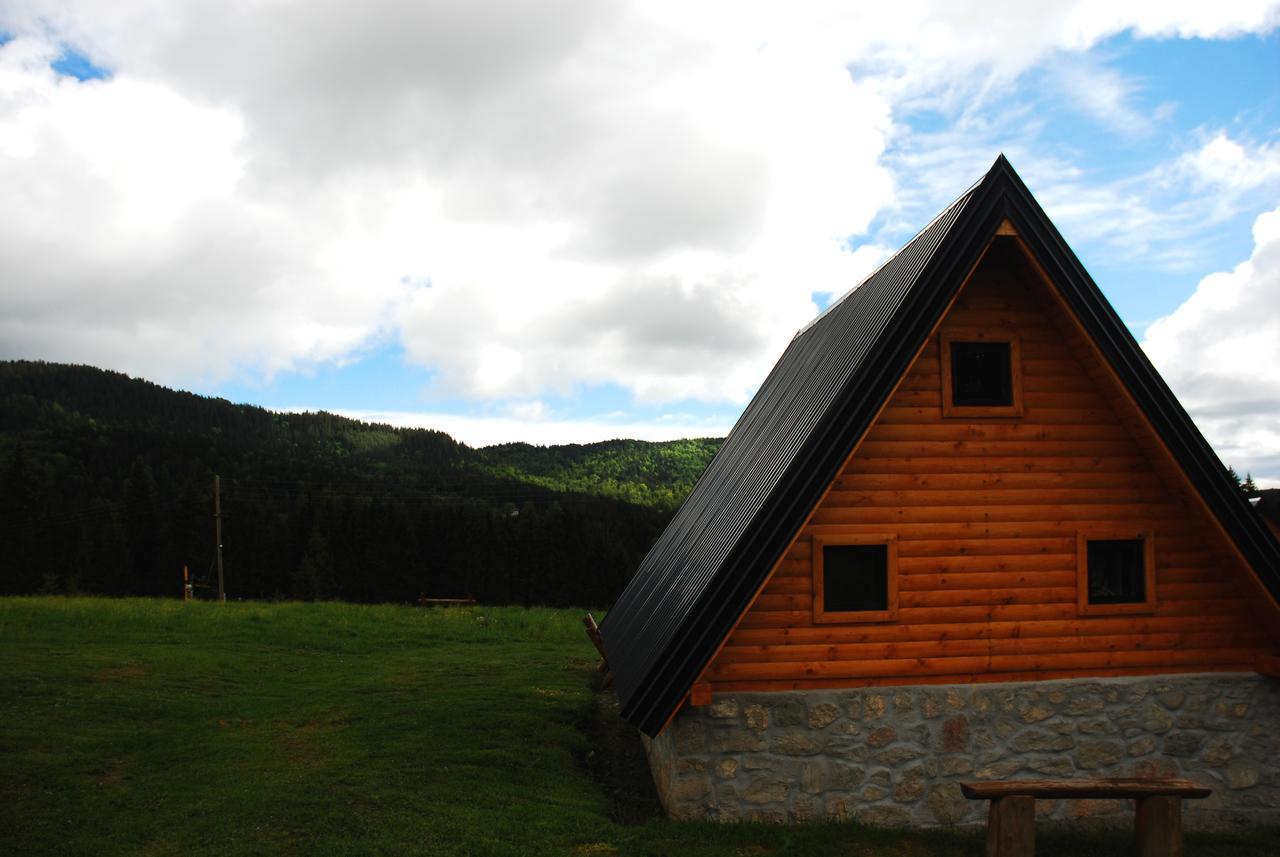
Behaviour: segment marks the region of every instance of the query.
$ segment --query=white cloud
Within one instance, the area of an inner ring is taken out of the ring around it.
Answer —
[[[902,106],[934,102],[967,115],[999,86],[1039,64],[1128,28],[1147,36],[1214,37],[1275,27],[1277,4],[958,2],[754,4],[572,0],[447,2],[239,0],[18,0],[0,8],[0,30],[15,34],[0,56],[0,355],[92,362],[173,382],[261,375],[350,357],[379,339],[399,338],[409,359],[434,371],[438,393],[484,400],[528,399],[597,382],[623,385],[641,399],[744,402],[790,336],[814,311],[811,292],[843,293],[880,259],[881,247],[850,253],[845,242],[902,199],[884,159]],[[114,73],[107,81],[77,82],[49,70],[66,44]],[[936,175],[949,194],[991,162],[989,148],[971,170]],[[1126,110],[1125,93],[1115,89],[1112,112]]]
[[[341,410],[340,414],[354,419],[406,428],[428,428],[442,431],[473,448],[513,442],[523,442],[537,445],[584,444],[621,438],[655,441],[700,437],[724,437],[732,426],[733,419],[726,417],[696,418],[677,414],[641,421],[604,417],[577,419],[552,419],[539,414],[536,418],[465,416],[447,413],[362,410]]]
[[[1151,324],[1141,345],[1222,458],[1243,474],[1249,471],[1261,485],[1280,488],[1280,207],[1257,218],[1253,230],[1255,245],[1251,258],[1228,272],[1216,273],[1202,279],[1193,295],[1173,313]]]
[[[1246,145],[1230,138],[1225,132],[1219,131],[1199,149],[1184,156],[1177,165],[1181,171],[1204,184],[1218,189],[1236,193],[1250,191],[1269,184],[1280,183],[1280,145]]]

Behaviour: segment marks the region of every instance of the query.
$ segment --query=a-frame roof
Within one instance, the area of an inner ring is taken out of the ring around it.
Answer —
[[[1004,220],[1008,221],[1059,292],[1260,581],[1280,603],[1280,549],[1205,440],[1003,154],[982,179],[951,204],[892,259],[795,336],[664,533],[659,538],[600,627],[625,719],[651,736],[660,731],[761,586],[892,391]]]

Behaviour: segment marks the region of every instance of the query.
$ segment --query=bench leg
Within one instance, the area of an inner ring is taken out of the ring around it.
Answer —
[[[1139,857],[1183,857],[1181,813],[1181,798],[1176,796],[1153,796],[1137,800],[1136,815],[1136,825],[1137,850]]]
[[[1035,844],[1034,798],[1027,796],[1008,796],[990,800],[986,847],[986,857],[1033,857]]]

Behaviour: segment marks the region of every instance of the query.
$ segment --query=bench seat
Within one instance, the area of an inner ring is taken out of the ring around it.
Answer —
[[[1135,799],[1137,806],[1136,817],[1137,853],[1142,857],[1182,857],[1181,800],[1209,797],[1210,789],[1185,779],[1103,779],[997,781],[961,783],[962,792],[966,798],[990,800],[986,847],[986,857],[1034,857],[1035,799]]]

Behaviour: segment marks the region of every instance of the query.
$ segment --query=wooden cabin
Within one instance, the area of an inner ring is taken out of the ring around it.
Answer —
[[[670,525],[651,550],[600,629],[625,716],[645,734],[655,779],[667,810],[678,817],[798,819],[832,816],[889,824],[926,825],[981,821],[983,808],[963,800],[957,782],[1031,776],[1188,776],[1214,788],[1214,797],[1189,808],[1192,825],[1280,824],[1280,547],[1004,157],[884,266],[797,334]],[[1041,806],[1045,815],[1131,818],[1115,801]]]

